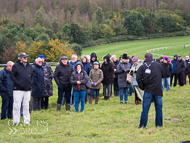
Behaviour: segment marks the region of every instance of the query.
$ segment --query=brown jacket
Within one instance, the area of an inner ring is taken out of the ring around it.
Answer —
[[[92,83],[93,82],[97,83],[97,86],[93,86],[93,84],[91,88],[94,89],[101,89],[102,87],[101,83],[103,79],[103,73],[101,69],[92,69],[90,72],[89,77]]]

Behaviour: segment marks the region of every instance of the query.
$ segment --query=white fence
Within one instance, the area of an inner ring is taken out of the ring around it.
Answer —
[[[185,45],[184,44],[184,48],[187,48],[189,46],[190,46],[190,45]]]
[[[166,55],[154,53],[154,52],[162,50],[163,51],[164,50],[168,50],[168,47],[160,47],[162,48],[158,48],[147,50],[148,53],[150,53],[155,56],[162,57],[166,56],[168,55]],[[170,58],[173,58],[173,56],[168,56]]]

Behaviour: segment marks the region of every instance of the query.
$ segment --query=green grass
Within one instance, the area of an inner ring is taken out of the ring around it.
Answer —
[[[189,85],[182,87],[177,86],[176,88],[171,87],[171,92],[164,92],[163,103],[163,122],[164,126],[161,128],[155,128],[155,113],[154,104],[150,107],[148,126],[144,129],[138,129],[142,107],[134,104],[134,95],[129,98],[129,105],[125,104],[121,105],[118,97],[114,97],[112,96],[110,101],[104,101],[102,95],[102,89],[100,92],[101,97],[98,105],[94,105],[94,99],[92,105],[86,104],[85,109],[83,113],[76,113],[73,107],[72,107],[70,112],[66,112],[63,106],[60,113],[56,111],[57,92],[57,85],[53,81],[54,95],[50,99],[49,109],[40,111],[32,112],[31,117],[31,126],[24,126],[21,124],[18,126],[11,126],[12,121],[8,120],[0,120],[0,142],[45,142],[43,143],[52,142],[124,142],[145,142],[149,143],[156,142],[160,143],[161,142],[169,143],[190,140],[190,94]],[[170,47],[178,47],[182,49],[178,51],[175,49],[172,54],[176,54],[178,52],[177,54],[182,54],[183,46],[188,43],[190,37],[181,37],[177,38],[157,39],[154,40],[138,41],[119,43],[112,44],[86,49],[84,49],[83,54],[89,54],[92,52],[97,52],[99,60],[103,60],[100,57],[108,53],[119,55],[123,53],[127,53],[130,55],[135,55],[142,58],[146,52],[146,50],[161,47],[168,45],[173,45]],[[9,134],[12,129],[19,130],[14,134]],[[171,44],[173,40],[175,44]],[[22,117],[20,121],[24,121]],[[0,98],[0,105],[2,104]],[[111,47],[111,50],[107,49]]]
[[[190,47],[184,48],[184,45],[189,45],[190,43],[190,36],[186,36],[187,37],[164,38],[159,39],[145,40],[133,41],[125,42],[110,44],[94,47],[83,49],[82,54],[85,55],[90,55],[92,51],[93,52],[97,53],[98,59],[100,61],[102,61],[104,56],[109,53],[112,55],[116,55],[118,57],[124,53],[126,53],[130,56],[134,55],[140,58],[141,59],[143,59],[146,52],[151,49],[164,47],[168,47],[168,50],[167,50],[156,52],[154,53],[162,54],[170,56],[172,56],[175,54],[180,54],[184,57],[183,58],[188,54],[190,54]],[[157,58],[159,57],[154,57]]]
[[[0,121],[0,142],[159,142],[157,143],[164,142],[177,142],[185,140],[190,140],[189,133],[190,135],[190,98],[189,85],[182,87],[171,88],[171,92],[164,92],[163,105],[163,110],[164,126],[161,128],[155,128],[155,116],[154,105],[152,104],[149,114],[149,119],[148,123],[147,128],[143,129],[138,129],[138,128],[142,107],[134,104],[134,95],[131,97],[129,97],[129,105],[123,104],[122,106],[119,102],[119,98],[112,96],[110,101],[104,101],[102,96],[101,98],[98,105],[91,105],[87,104],[83,113],[75,113],[73,106],[70,112],[66,112],[64,107],[62,107],[61,112],[56,112],[57,88],[54,82],[54,95],[50,99],[50,108],[47,110],[32,112],[31,117],[31,126],[23,126],[22,124],[13,127],[18,130],[15,134],[9,134],[11,130],[9,128],[13,129],[11,125],[7,124],[12,122],[7,119],[3,121]],[[23,118],[20,119],[23,121]]]

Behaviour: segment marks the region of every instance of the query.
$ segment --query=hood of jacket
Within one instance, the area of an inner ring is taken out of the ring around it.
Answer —
[[[107,55],[103,58],[107,60],[107,64],[112,63],[110,61],[110,57]],[[104,61],[104,63],[105,63],[105,62]]]
[[[80,69],[83,70],[83,64],[81,62],[77,62],[75,66],[75,71],[77,71],[77,66],[80,65],[81,65],[82,68]]]

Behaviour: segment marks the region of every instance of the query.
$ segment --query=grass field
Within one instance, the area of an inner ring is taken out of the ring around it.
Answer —
[[[153,52],[155,53],[162,54],[170,56],[172,56],[175,54],[180,54],[184,57],[183,58],[188,54],[190,54],[190,46],[186,48],[184,48],[184,45],[189,45],[190,43],[190,36],[186,36],[187,37],[164,38],[159,39],[145,40],[133,41],[125,42],[110,44],[94,47],[83,49],[82,54],[85,55],[90,55],[91,52],[93,52],[97,53],[98,59],[100,61],[102,61],[104,56],[109,53],[112,55],[115,55],[119,57],[121,54],[126,53],[130,56],[134,55],[140,58],[141,59],[143,59],[146,52],[151,49],[164,47],[168,47],[168,50]],[[158,58],[160,57],[156,57],[154,58]]]
[[[86,104],[85,109],[83,113],[75,113],[73,106],[70,112],[66,112],[64,107],[62,107],[61,112],[56,112],[57,88],[55,82],[53,82],[54,86],[54,94],[50,99],[50,106],[48,110],[32,112],[31,117],[31,126],[23,126],[23,124],[19,124],[18,126],[12,126],[12,121],[7,119],[5,120],[0,120],[0,142],[53,142],[129,142],[150,143],[154,142],[159,143],[161,142],[168,143],[190,140],[190,94],[189,85],[182,87],[171,87],[171,91],[169,92],[164,91],[163,104],[163,120],[164,126],[161,128],[155,128],[155,115],[154,104],[152,104],[149,114],[149,119],[147,128],[143,129],[138,129],[142,107],[134,104],[134,95],[129,97],[129,105],[125,104],[121,105],[118,97],[114,97],[112,96],[110,101],[104,101],[102,95],[102,91],[100,91],[100,100],[98,105],[91,104],[93,105]],[[88,54],[92,52],[97,52],[99,60],[103,60],[100,57],[108,53],[119,55],[123,53],[129,53],[129,55],[135,55],[142,58],[148,49],[159,48],[168,45],[172,45],[167,48],[178,47],[182,50],[170,51],[174,54],[177,52],[182,52],[177,54],[183,54],[183,45],[188,44],[190,37],[180,37],[178,38],[156,39],[154,40],[138,41],[119,43],[90,48],[83,51],[83,54]],[[24,121],[22,117],[20,121]],[[1,98],[0,103],[1,105]]]

